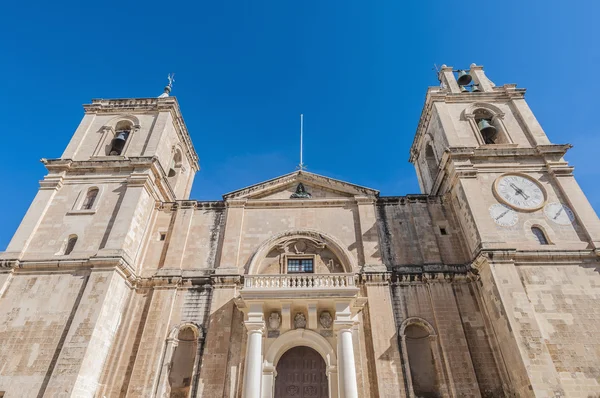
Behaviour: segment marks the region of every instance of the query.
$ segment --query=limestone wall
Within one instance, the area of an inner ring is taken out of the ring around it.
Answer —
[[[159,269],[170,270],[183,270],[193,272],[197,275],[203,275],[215,268],[215,264],[219,256],[219,247],[226,214],[224,205],[220,202],[179,202],[175,204],[167,204],[154,212],[148,230],[146,239],[141,254],[141,275],[148,277],[154,275]]]
[[[389,266],[421,266],[431,264],[464,264],[467,260],[464,250],[464,242],[461,231],[455,223],[453,214],[450,209],[440,203],[439,198],[430,198],[426,196],[410,196],[406,197],[381,198],[377,205],[381,251],[384,263]]]
[[[393,305],[397,329],[412,319],[422,319],[432,327],[435,334],[430,340],[434,351],[434,363],[440,393],[444,396],[450,394],[460,396],[483,396],[487,393],[502,394],[502,371],[498,366],[492,340],[494,336],[493,331],[486,325],[474,292],[470,290],[469,284],[465,281],[452,282],[443,280],[424,283],[422,280],[399,277],[398,281],[392,287]],[[408,367],[407,358],[400,347],[404,370]],[[411,382],[405,378],[405,383]]]
[[[84,397],[92,397],[98,383],[102,367],[112,344],[119,323],[122,306],[129,291],[122,278],[112,270],[102,271],[62,272],[30,274],[14,274],[0,300],[0,341],[0,391],[7,391],[7,397],[52,395],[68,392]]]
[[[531,321],[536,323],[547,351],[558,376],[562,388],[567,396],[586,397],[597,393],[600,389],[600,311],[598,304],[600,297],[600,275],[596,268],[584,265],[558,266],[549,264],[537,266],[518,266],[517,270],[535,315]],[[515,312],[516,322],[524,323],[524,319]]]

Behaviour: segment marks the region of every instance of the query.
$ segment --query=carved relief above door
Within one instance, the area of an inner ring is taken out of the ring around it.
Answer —
[[[299,346],[291,349],[284,353],[277,365],[277,375],[275,385],[275,398],[324,398],[328,397],[328,382],[326,372],[326,366],[325,362],[319,353],[311,348],[303,346]]]

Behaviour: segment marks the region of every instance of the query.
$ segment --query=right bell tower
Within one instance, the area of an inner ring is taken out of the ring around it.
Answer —
[[[573,167],[563,158],[571,145],[551,143],[526,102],[525,91],[514,84],[496,86],[485,74],[482,66],[472,64],[468,70],[456,70],[443,64],[439,71],[440,86],[429,88],[415,138],[410,151],[410,160],[415,166],[422,193],[442,197],[456,213],[458,224],[453,228],[463,235],[472,260],[471,269],[494,333],[494,342],[510,378],[504,382],[517,397],[572,396],[579,394],[597,394],[600,389],[600,314],[597,303],[600,298],[600,268],[598,260],[600,245],[600,221],[574,177]]]

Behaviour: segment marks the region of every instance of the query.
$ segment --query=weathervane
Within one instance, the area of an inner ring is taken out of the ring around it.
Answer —
[[[300,117],[300,162],[298,166],[297,165],[297,169],[301,170],[305,170],[306,166],[303,162],[303,114],[301,114]]]
[[[165,86],[163,94],[162,94],[158,97],[161,98],[168,97],[172,89],[172,86],[175,80],[174,78],[175,74],[173,73],[169,73],[167,77],[169,83]]]

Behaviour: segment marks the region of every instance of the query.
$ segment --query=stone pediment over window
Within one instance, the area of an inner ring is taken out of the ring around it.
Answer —
[[[229,193],[223,196],[226,201],[232,199],[286,200],[334,199],[339,198],[351,198],[356,196],[376,198],[379,194],[379,191],[338,180],[304,171],[297,171],[292,173],[242,189]]]

